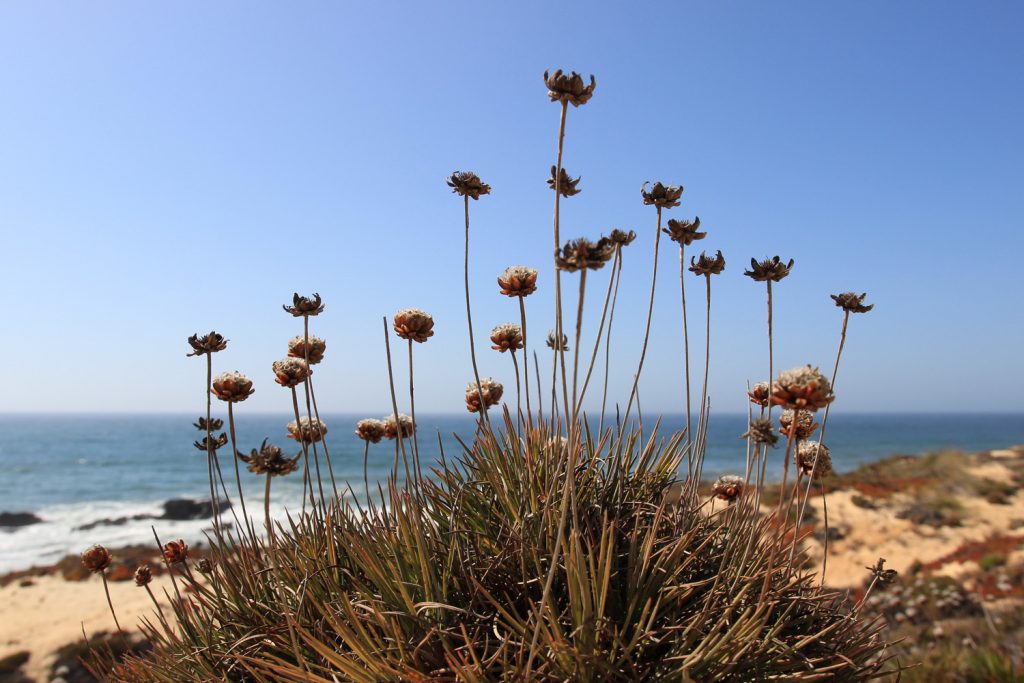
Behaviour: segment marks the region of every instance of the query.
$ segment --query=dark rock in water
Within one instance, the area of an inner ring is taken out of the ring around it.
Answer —
[[[174,499],[166,501],[163,505],[164,509],[163,519],[176,520],[186,520],[207,519],[213,517],[213,505],[209,500]],[[230,502],[220,502],[219,511],[227,510],[230,506]]]
[[[25,526],[42,522],[43,520],[33,513],[27,512],[0,512],[0,527],[18,527]]]
[[[125,524],[130,521],[135,521],[149,519],[157,519],[158,517],[154,515],[142,514],[121,517],[115,518],[105,518],[75,527],[76,531],[87,531],[102,526],[120,526]]]

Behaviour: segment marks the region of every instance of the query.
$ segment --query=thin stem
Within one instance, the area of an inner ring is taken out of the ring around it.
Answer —
[[[409,378],[410,410],[414,425],[417,424],[416,418],[414,394],[413,353],[413,340],[409,338],[408,343]],[[417,429],[414,429],[412,436],[413,442],[414,465],[416,481],[419,482],[421,470],[418,444]]]
[[[680,272],[681,294],[682,317],[684,341],[684,365],[687,425],[687,435],[688,453],[690,452],[689,445],[692,441],[691,434],[691,391],[690,376],[689,353],[687,312],[685,286],[685,244],[680,241]],[[688,460],[692,459],[689,454]]]
[[[312,421],[313,415],[313,411],[311,405],[311,386],[309,382],[309,378],[312,374],[312,369],[309,363],[309,316],[303,316],[304,322],[304,352],[307,370],[309,375],[304,383],[304,390],[306,402],[306,414]],[[321,507],[325,507],[325,498],[322,483],[322,479],[319,464],[319,457],[317,445],[317,441],[315,439],[312,443],[314,457],[314,461],[318,487],[320,495]],[[319,440],[323,445],[326,453],[325,435],[321,434]],[[336,484],[334,488],[336,494]],[[319,426],[319,417],[317,420]]]
[[[368,506],[370,503],[370,492],[368,484],[368,462],[369,440],[364,441],[364,480],[366,500]]]
[[[611,336],[618,290],[621,279],[622,262],[621,245],[618,245],[616,249],[617,263],[615,270],[615,286],[612,298],[611,307],[609,315],[608,333],[606,337],[605,350],[605,370],[603,388],[602,404],[599,428],[599,433],[603,433],[603,427],[607,401],[610,365],[610,352]]]
[[[308,495],[311,506],[315,505],[315,502],[311,478],[309,474],[308,459],[308,444],[302,437],[299,408],[296,389],[292,386],[291,391],[293,402],[293,407],[296,423],[296,436],[303,453],[304,473],[303,513],[305,509],[306,496]]]
[[[265,497],[264,503],[265,523],[267,529],[268,537],[271,547],[275,546],[275,540],[273,527],[270,515],[270,505],[271,481],[272,478],[270,473],[268,473],[266,478]]]
[[[469,209],[469,198],[467,194],[464,198],[465,242],[464,276],[466,307],[470,352],[474,378],[479,396],[481,411],[483,413],[482,420],[489,424],[489,417],[485,408],[485,403],[480,380],[475,353],[475,345],[471,313],[469,277],[469,240],[470,232]],[[390,367],[390,353],[389,355],[389,369]],[[397,418],[397,407],[396,409],[396,420]]]
[[[532,427],[533,420],[530,396],[530,392],[528,362],[528,347],[525,306],[525,297],[518,297],[521,317],[521,329],[523,341],[523,371],[527,409],[527,418],[528,426]]]
[[[633,386],[626,409],[623,424],[628,424],[632,405],[637,393],[639,381],[643,368],[650,335],[656,286],[658,259],[658,251],[660,243],[661,225],[661,207],[657,207],[657,224],[655,238],[650,299],[641,356],[635,376]]]
[[[620,256],[620,246],[617,245],[613,258],[608,286],[596,337],[593,350],[583,385],[580,391],[580,395],[578,401],[582,404],[592,375],[603,334],[608,311],[615,277],[615,271],[616,265]]]
[[[575,336],[575,345],[573,353],[573,376],[572,387],[573,407],[572,418],[574,422],[579,414],[579,408],[577,388],[580,342],[581,338],[582,320],[584,309],[586,278],[588,270],[585,268],[580,271],[580,280],[578,296],[578,303]]]
[[[510,349],[511,356],[516,380],[517,408],[517,421],[520,425],[520,436],[522,433],[522,425],[523,421],[522,405],[520,383],[520,372],[514,349]]]
[[[543,404],[542,400],[543,394],[539,368],[539,363],[536,350],[533,350],[533,356],[537,388],[538,408],[538,414],[540,419],[543,419]]]
[[[706,411],[710,353],[710,341],[711,291],[711,275],[706,273],[706,324],[705,347],[705,365],[701,398],[701,407],[698,424],[698,435],[699,442],[697,452],[702,454],[704,444],[706,440],[707,418]],[[699,482],[702,473],[703,459],[698,456],[695,471],[696,482]]]
[[[123,633],[123,629],[121,628],[116,615],[109,591],[105,570],[100,572],[109,608],[118,631]]]
[[[397,434],[397,447],[400,451],[404,464],[406,476],[406,487],[410,484],[411,476],[408,459],[404,445],[404,438],[410,435],[403,434],[402,423],[399,417],[395,387],[388,329],[387,317],[383,316],[385,346],[390,390]],[[480,390],[481,405],[483,409],[483,397]],[[467,237],[468,235],[468,217],[467,219]],[[415,421],[412,430],[416,430]],[[396,471],[397,469],[397,452],[396,454]],[[467,304],[468,302],[468,288],[467,290]],[[474,359],[474,373],[476,371]]]
[[[248,529],[250,524],[246,509],[240,475],[240,471],[234,420],[233,413],[233,401],[228,401],[229,434],[231,441],[232,453],[236,477],[236,481],[239,493],[239,498],[243,515],[243,520]]]

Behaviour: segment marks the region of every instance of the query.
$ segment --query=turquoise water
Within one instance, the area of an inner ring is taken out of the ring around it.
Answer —
[[[0,511],[31,511],[43,518],[44,523],[0,533],[0,572],[54,559],[95,542],[113,545],[151,541],[150,521],[132,522],[119,526],[102,526],[85,533],[73,528],[99,519],[159,513],[161,502],[174,497],[208,498],[205,453],[196,450],[191,443],[202,435],[192,425],[195,415],[119,416],[94,415],[22,416],[0,415]],[[1024,415],[851,415],[837,412],[830,416],[826,439],[840,472],[892,454],[912,454],[947,448],[975,451],[1024,443]],[[351,433],[358,415],[325,415],[331,459],[339,485],[350,480],[355,491],[363,491],[363,443]],[[743,472],[745,442],[738,437],[745,429],[745,415],[718,415],[711,418],[705,469],[708,478],[729,471]],[[448,456],[459,451],[452,434],[472,435],[474,421],[468,416],[420,416],[420,449],[425,462],[437,459],[439,432]],[[284,438],[286,415],[241,415],[238,420],[239,449],[247,452],[266,437],[288,451],[299,452],[293,442]],[[273,509],[277,515],[300,504],[302,480],[300,473],[274,480]],[[393,441],[370,446],[369,469],[370,482],[384,477],[394,461]],[[196,535],[208,523],[155,521],[161,535]],[[263,480],[242,470],[243,486],[253,502],[262,501]],[[664,416],[660,432],[667,434],[683,426],[681,416]],[[227,446],[220,451],[232,492],[233,471]],[[781,468],[781,451],[773,461]]]

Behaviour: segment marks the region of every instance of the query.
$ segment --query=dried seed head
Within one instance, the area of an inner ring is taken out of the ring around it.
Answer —
[[[538,273],[536,269],[524,266],[519,265],[507,267],[498,277],[497,281],[500,287],[501,294],[511,297],[525,297],[536,291],[536,284]]]
[[[282,449],[269,443],[267,439],[264,439],[259,450],[253,449],[248,456],[238,453],[238,457],[247,464],[247,469],[256,474],[266,474],[272,476],[281,476],[291,473],[297,468],[300,455],[297,455],[293,458],[289,458],[284,455]]]
[[[725,259],[719,249],[714,257],[709,257],[702,251],[699,258],[691,257],[691,265],[689,270],[699,276],[702,275],[709,277],[713,274],[719,274],[724,270],[725,264]]]
[[[216,451],[227,443],[228,439],[226,433],[222,432],[220,435],[212,438],[205,436],[199,441],[195,441],[193,445],[197,449],[203,452]]]
[[[566,171],[564,167],[559,170],[556,165],[552,165],[551,170],[551,176],[546,182],[552,190],[556,190],[564,197],[570,197],[575,195],[582,191],[576,187],[582,177],[578,177],[573,180]]]
[[[208,431],[216,431],[222,429],[223,425],[223,420],[218,418],[213,418],[208,421],[205,417],[199,417],[197,421],[193,425],[197,430],[205,432]]]
[[[173,564],[184,563],[188,558],[188,554],[189,548],[181,538],[176,541],[171,541],[165,544],[163,550],[163,556],[168,564]]]
[[[864,300],[866,297],[866,292],[858,295],[854,292],[848,292],[835,295],[830,295],[835,302],[836,306],[842,308],[845,312],[852,313],[864,313],[870,311],[874,306],[874,304],[868,305],[864,305]]]
[[[748,439],[757,444],[764,444],[774,447],[778,441],[778,436],[774,433],[774,429],[771,421],[766,418],[751,421],[748,431],[741,436],[741,438]]]
[[[398,413],[397,418],[394,414],[387,416],[384,420],[384,437],[388,439],[394,439],[398,438],[400,426],[402,438],[410,438],[415,432],[416,426],[412,418],[406,414]]]
[[[202,336],[195,334],[189,337],[187,341],[194,351],[186,356],[197,356],[214,353],[225,349],[227,345],[227,340],[217,332],[212,331]]]
[[[567,341],[567,336],[562,333],[560,341],[556,337],[556,332],[553,330],[549,330],[547,337],[546,344],[550,349],[558,351],[568,351],[569,347]]]
[[[214,563],[208,558],[203,557],[199,559],[195,564],[196,570],[203,574],[208,574],[212,573],[214,567]]]
[[[751,260],[751,270],[744,271],[744,275],[750,277],[755,281],[769,281],[778,282],[789,274],[794,264],[794,260],[790,259],[788,264],[784,264],[778,255],[759,262],[753,258]]]
[[[357,422],[355,433],[359,438],[370,443],[377,443],[385,436],[386,426],[384,421],[376,419],[362,419]]]
[[[596,270],[602,268],[605,263],[610,260],[614,253],[614,246],[608,238],[602,237],[595,243],[588,239],[582,238],[568,241],[560,251],[556,251],[555,256],[556,265],[559,269],[569,272],[575,272],[582,269]]]
[[[807,365],[782,372],[773,384],[772,395],[773,403],[793,409],[804,410],[812,412],[824,407],[833,401],[835,397],[832,392],[830,382],[817,368]]]
[[[448,186],[451,187],[453,192],[463,197],[469,197],[477,201],[481,195],[486,195],[490,193],[491,187],[481,181],[480,177],[476,173],[469,171],[455,171],[446,180]]]
[[[792,436],[792,438],[799,440],[807,439],[818,428],[818,424],[814,422],[812,413],[806,410],[797,412],[791,409],[785,409],[779,417],[780,428],[779,432],[788,438]],[[796,422],[794,426],[794,415],[796,418]],[[795,429],[795,431],[791,436],[791,431]]]
[[[543,79],[548,90],[548,96],[552,102],[569,103],[576,107],[585,104],[592,96],[596,86],[596,80],[591,74],[589,86],[585,84],[582,76],[573,70],[570,74],[564,74],[560,68],[552,73],[545,70]]]
[[[280,385],[287,388],[293,388],[307,379],[310,373],[309,367],[303,359],[291,357],[285,358],[272,362],[272,369],[275,375],[275,381]]]
[[[254,392],[251,380],[238,371],[223,372],[215,377],[212,383],[212,392],[219,400],[230,402],[239,402],[243,401]]]
[[[650,180],[643,184],[641,191],[642,198],[645,205],[653,205],[659,208],[666,209],[672,208],[680,204],[680,199],[685,189],[681,186],[668,186],[664,185],[660,182],[656,182],[652,185],[650,190],[646,190]]]
[[[885,570],[884,568],[885,558],[879,558],[875,566],[866,567],[872,574],[874,578],[878,580],[879,583],[888,584],[892,582],[896,579],[898,572],[892,569]]]
[[[110,552],[103,545],[93,545],[81,554],[82,565],[89,571],[95,573],[100,573],[110,566],[112,559]]]
[[[293,306],[283,305],[283,309],[295,317],[314,316],[318,315],[324,311],[325,307],[319,294],[315,293],[310,297],[301,296],[297,293],[293,293]]]
[[[612,244],[620,247],[627,246],[634,241],[637,235],[635,231],[624,231],[616,228],[611,230],[609,237],[609,239]]]
[[[400,338],[423,343],[433,335],[434,320],[431,315],[418,308],[408,308],[400,311],[394,315],[393,322],[394,331]]]
[[[492,349],[502,352],[519,350],[523,348],[523,338],[521,328],[519,324],[511,323],[503,323],[493,328],[490,338],[493,344]]]
[[[763,381],[755,384],[752,389],[748,392],[748,396],[751,402],[762,407],[767,407],[769,402],[769,392],[770,386],[768,382]]]
[[[134,574],[134,580],[137,587],[144,587],[150,584],[152,580],[152,571],[148,564],[143,564],[137,568]]]
[[[491,407],[498,404],[503,394],[503,385],[492,378],[487,377],[480,379],[479,388],[475,382],[471,382],[467,387],[465,394],[465,399],[468,411],[472,413],[480,412],[480,405],[481,395],[484,402],[484,409],[485,411]]]
[[[704,239],[707,233],[698,231],[700,226],[700,220],[698,216],[692,221],[685,219],[681,220],[671,219],[668,222],[668,227],[661,230],[673,240],[682,246],[686,246],[697,240]]]
[[[311,418],[307,416],[302,416],[297,423],[293,420],[287,424],[288,437],[300,442],[308,444],[318,442],[325,436],[328,431],[327,425],[315,417]]]
[[[828,447],[817,442],[805,441],[798,446],[794,455],[794,461],[797,467],[806,476],[812,476],[816,481],[832,473],[832,460]]]
[[[318,337],[310,335],[308,338],[308,346],[304,335],[295,337],[288,342],[288,355],[289,357],[307,360],[310,365],[319,363],[323,360],[326,349],[326,344],[324,340]]]
[[[720,499],[732,503],[742,494],[744,486],[744,482],[743,478],[737,475],[721,475],[713,485],[712,490],[713,494]]]

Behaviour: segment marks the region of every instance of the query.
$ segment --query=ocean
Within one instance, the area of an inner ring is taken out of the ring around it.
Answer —
[[[19,528],[0,528],[0,573],[52,562],[97,542],[111,547],[153,541],[151,525],[164,537],[181,537],[192,543],[200,541],[209,521],[141,520],[80,530],[76,528],[103,519],[161,514],[163,501],[174,498],[209,499],[205,454],[191,445],[203,435],[192,426],[195,415],[1,415],[0,420],[0,512],[33,512],[44,522]],[[974,452],[1024,443],[1024,414],[985,415],[899,414],[844,414],[839,411],[830,416],[826,436],[836,469],[846,471],[893,454],[913,454],[951,448]],[[363,443],[352,434],[357,415],[323,414],[328,429],[327,442],[339,488],[347,481],[358,494],[363,491]],[[709,478],[728,472],[743,473],[746,443],[739,437],[746,425],[745,415],[712,415],[704,473]],[[448,457],[459,451],[453,434],[472,436],[474,422],[471,416],[420,415],[420,449],[424,464],[437,460],[439,433]],[[287,415],[244,415],[237,418],[239,449],[246,453],[266,438],[293,454],[300,449],[284,436]],[[301,506],[302,477],[300,472],[273,480],[272,514],[277,516]],[[369,473],[371,487],[386,476],[393,463],[393,441],[370,446]],[[264,479],[241,468],[247,500],[260,518]],[[229,492],[234,496],[234,474],[229,445],[220,451]],[[677,414],[662,418],[661,434],[678,430],[685,420]],[[773,460],[781,477],[780,450]]]

